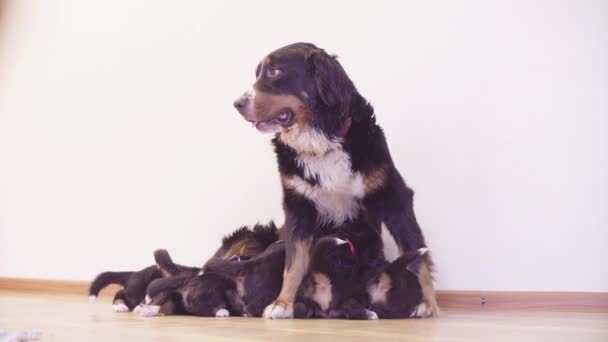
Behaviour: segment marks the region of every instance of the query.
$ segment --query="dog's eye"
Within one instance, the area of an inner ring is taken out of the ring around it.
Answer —
[[[266,74],[268,78],[274,78],[280,75],[281,71],[279,69],[270,67],[266,69]]]

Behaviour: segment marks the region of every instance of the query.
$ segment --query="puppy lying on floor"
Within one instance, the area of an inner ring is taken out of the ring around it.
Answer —
[[[155,254],[155,259],[159,268],[168,273],[169,277],[154,280],[147,288],[146,304],[136,307],[135,312],[145,316],[184,314],[203,316],[227,317],[231,314],[242,315],[242,310],[237,302],[230,300],[237,289],[237,284],[224,277],[219,276],[210,272],[200,272],[200,268],[192,268],[188,269],[184,266],[175,264],[166,250],[157,250]],[[223,246],[214,257],[223,260],[232,260],[236,262],[249,259],[265,251],[267,247],[278,239],[278,232],[275,223],[271,222],[267,225],[257,225],[251,230],[243,228],[223,240]]]
[[[113,272],[109,271],[99,274],[92,282],[89,288],[89,302],[95,302],[98,295],[101,290],[111,284],[116,284],[122,286],[122,289],[117,292],[114,297],[112,303],[112,307],[115,312],[126,312],[130,311],[143,302],[148,284],[155,279],[162,277],[162,273],[155,264],[135,272]]]
[[[387,263],[376,275],[367,280],[366,285],[366,294],[372,311],[376,312],[380,318],[420,318],[429,317],[429,312],[424,301],[424,295],[422,286],[429,281],[426,277],[432,277],[429,273],[425,272],[429,269],[421,265],[430,265],[432,271],[432,263],[430,254],[428,248],[419,248],[421,249],[407,252],[391,263]]]
[[[188,270],[184,270],[174,263],[166,250],[159,250],[154,253],[158,267],[167,271],[170,275],[169,277],[156,279],[149,284],[146,293],[146,303],[137,306],[133,311],[143,316],[186,314],[211,317],[229,317],[228,304],[226,297],[226,292],[235,288],[235,284],[218,275],[200,273],[200,268],[192,268]]]
[[[185,279],[188,275],[194,276],[199,272],[200,268],[178,265],[171,263],[172,267],[165,263],[165,267],[153,265],[136,272],[103,272],[94,279],[89,289],[89,298],[92,303],[101,290],[111,284],[117,284],[123,287],[115,296],[113,300],[113,309],[117,312],[124,312],[132,310],[145,301],[147,287],[155,280],[162,280],[179,274]],[[246,259],[261,252],[278,239],[278,231],[273,221],[266,225],[255,225],[253,229],[242,227],[222,239],[222,245],[214,254],[214,258],[226,260],[233,259]],[[179,301],[177,301],[176,310],[179,311]]]
[[[283,271],[285,263],[285,244],[282,240],[271,245],[262,253],[248,260],[240,261],[235,261],[216,258],[211,258],[203,268],[205,274],[213,274],[229,280],[236,286],[236,291],[231,291],[227,293],[227,297],[233,310],[243,316],[261,317],[263,313],[264,308],[274,300],[279,293],[282,285],[283,275]]]

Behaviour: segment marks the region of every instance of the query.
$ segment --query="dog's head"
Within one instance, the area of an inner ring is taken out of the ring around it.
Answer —
[[[281,48],[267,55],[257,66],[255,72],[256,80],[251,90],[246,92],[235,101],[234,105],[245,119],[253,124],[259,131],[266,132],[281,133],[281,138],[288,143],[315,134],[322,134],[329,138],[339,135],[350,119],[350,103],[356,92],[355,87],[335,57],[328,54],[322,49],[308,43],[296,43]]]

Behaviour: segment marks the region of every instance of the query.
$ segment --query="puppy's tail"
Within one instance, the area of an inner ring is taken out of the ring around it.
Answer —
[[[92,282],[89,288],[89,301],[94,302],[98,295],[101,290],[111,284],[116,284],[124,286],[130,276],[136,272],[103,272],[96,277]]]
[[[238,261],[228,260],[217,257],[211,258],[203,267],[203,271],[206,273],[213,273],[225,278],[231,279],[243,275],[259,270],[262,265],[274,265],[278,260],[281,264],[280,268],[284,269],[285,251],[285,245],[282,240],[271,245],[261,254],[255,256],[250,259],[242,261]]]
[[[154,258],[157,265],[160,269],[170,275],[175,275],[179,273],[179,267],[174,263],[167,250],[163,249],[159,249],[154,252]]]
[[[182,272],[194,272],[198,273],[201,268],[185,266],[174,263],[167,250],[163,249],[159,249],[154,252],[154,258],[157,265],[165,277],[174,276]]]
[[[227,278],[234,278],[244,274],[247,268],[252,261],[251,259],[246,261],[234,261],[213,257],[204,265],[203,270],[206,273],[213,273],[221,276]]]

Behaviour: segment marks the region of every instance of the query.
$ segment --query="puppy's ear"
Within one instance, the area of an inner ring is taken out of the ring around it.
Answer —
[[[334,109],[338,109],[338,113],[344,115],[353,92],[355,91],[354,85],[340,64],[337,60],[337,56],[327,54],[323,49],[314,49],[308,56],[319,97],[326,106]]]

